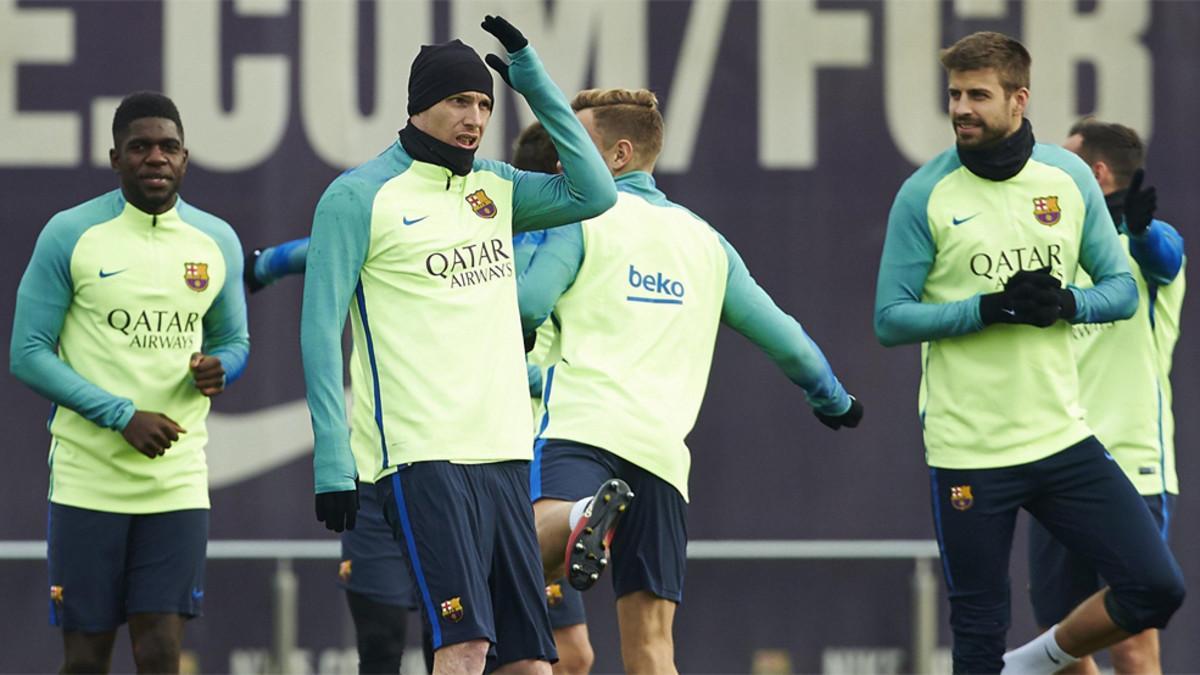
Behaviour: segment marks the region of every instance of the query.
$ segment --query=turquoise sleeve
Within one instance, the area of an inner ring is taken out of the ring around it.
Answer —
[[[923,187],[919,174],[905,183],[898,194],[890,212],[878,277],[874,316],[874,327],[878,340],[885,346],[895,346],[966,334],[982,329],[983,324],[979,316],[979,295],[955,302],[937,304],[921,302],[925,281],[934,261],[936,250],[927,220],[926,207],[932,185]]]
[[[541,398],[543,391],[543,377],[541,368],[531,363],[527,363],[527,376],[529,393],[531,398]]]
[[[255,261],[254,268],[254,275],[258,282],[266,286],[271,284],[286,276],[304,274],[309,242],[309,237],[289,241],[263,250]]]
[[[1130,254],[1138,264],[1144,279],[1151,285],[1164,286],[1173,282],[1182,268],[1184,252],[1182,236],[1171,225],[1159,220],[1152,220],[1150,225],[1141,236],[1130,236],[1129,240]]]
[[[308,403],[314,434],[314,465],[315,493],[355,490],[357,474],[355,462],[351,449],[345,406],[342,336],[350,304],[359,285],[359,276],[368,251],[370,235],[370,199],[351,181],[344,177],[334,182],[326,191],[316,207],[308,250],[301,317],[301,348]]]
[[[49,222],[38,238],[33,255],[18,287],[12,338],[10,345],[10,370],[15,377],[55,404],[73,410],[98,426],[122,431],[136,411],[131,400],[113,395],[88,381],[58,357],[57,348],[61,329],[74,295],[74,288],[70,270],[70,260],[74,246],[82,232],[55,217]]]
[[[523,333],[527,335],[538,328],[549,316],[558,300],[574,283],[583,261],[584,253],[584,242],[581,224],[576,223],[546,231],[545,238],[534,252],[528,267],[518,278],[518,299]]]
[[[1085,289],[1069,286],[1070,291],[1075,297],[1077,310],[1070,323],[1102,323],[1130,318],[1136,310],[1138,301],[1137,288],[1128,264],[1126,252],[1123,248],[1099,187],[1090,173],[1082,177],[1077,172],[1078,167],[1070,166],[1066,168],[1075,180],[1084,198],[1086,212],[1079,255],[1079,263],[1092,279],[1095,286]],[[1080,160],[1077,165],[1087,168]]]
[[[202,351],[219,359],[225,372],[225,382],[227,386],[237,380],[244,370],[250,351],[247,313],[243,278],[244,254],[239,241],[231,228],[226,227],[225,231],[215,237],[226,264],[226,278],[221,290],[203,319],[204,337]]]
[[[544,229],[587,219],[600,214],[615,204],[617,197],[615,185],[607,167],[586,131],[576,117],[564,95],[546,73],[540,58],[530,45],[511,55],[509,74],[513,88],[523,95],[537,118],[546,129],[556,148],[563,170],[562,174],[553,175],[512,169],[514,216],[514,228],[521,230]]]
[[[728,261],[727,282],[721,317],[722,322],[754,342],[785,374],[790,380],[805,391],[808,403],[815,410],[826,415],[840,415],[849,410],[851,403],[849,396],[834,374],[825,356],[796,319],[782,311],[752,277],[735,249],[718,233],[718,237],[726,253]]]

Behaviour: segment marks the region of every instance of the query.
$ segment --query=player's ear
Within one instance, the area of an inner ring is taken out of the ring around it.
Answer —
[[[114,171],[118,170],[118,164],[119,154],[116,148],[109,149],[110,166]]]

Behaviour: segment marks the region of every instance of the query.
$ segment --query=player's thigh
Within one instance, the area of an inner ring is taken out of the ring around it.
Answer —
[[[103,634],[113,631],[126,620],[125,602],[128,585],[125,577],[128,537],[132,516],[86,509],[51,503],[47,535],[51,623],[68,632]]]
[[[525,660],[551,661],[556,657],[552,630],[547,612],[543,567],[535,529],[527,479],[528,465],[524,462],[504,462],[479,467],[481,474],[486,474],[490,509],[496,529],[493,558],[491,562],[492,596],[496,625],[496,662],[499,666]]]
[[[556,632],[560,629],[586,624],[586,615],[582,592],[572,588],[564,577],[556,580],[546,586],[546,603],[552,627]]]
[[[564,439],[540,439],[535,446],[535,458],[530,467],[530,487],[531,497],[535,502],[541,500],[558,500],[572,502],[594,495],[602,482],[607,479],[617,477],[618,463],[611,454],[593,446]]]
[[[428,625],[433,649],[480,639],[492,642],[496,640],[491,597],[488,582],[493,541],[490,517],[485,518],[475,484],[467,475],[474,465],[458,465],[447,462],[418,462],[402,468],[379,483],[386,516],[403,546],[412,571],[423,616]]]
[[[617,525],[611,544],[613,584],[617,598],[640,590],[677,603],[682,600],[686,563],[687,533],[687,505],[682,496],[673,486],[657,476],[625,461],[621,468],[620,477],[626,481],[635,495],[629,507]]]
[[[204,592],[204,575],[208,534],[209,514],[207,509],[184,510],[134,516],[131,522],[127,563],[128,588],[127,595],[127,610],[129,614],[176,614],[190,618],[202,615]]]
[[[1058,540],[1035,519],[1030,519],[1028,551],[1030,581],[1029,592],[1035,618],[1040,628],[1047,628],[1063,620],[1072,610],[1102,587],[1103,583],[1090,563],[1084,558],[1072,552]]]
[[[1143,498],[1097,440],[1090,438],[1039,463],[1040,480],[1046,486],[1029,505],[1030,512],[1063,545],[1088,561],[1113,589],[1158,585],[1164,578],[1177,576],[1179,567],[1167,548],[1155,519]]]
[[[974,469],[930,468],[932,514],[946,582],[952,606],[952,623],[956,614],[966,620],[973,614],[986,613],[980,620],[1000,630],[1008,626],[1009,579],[1008,570],[1017,512],[1033,489],[1020,466],[1004,468]]]

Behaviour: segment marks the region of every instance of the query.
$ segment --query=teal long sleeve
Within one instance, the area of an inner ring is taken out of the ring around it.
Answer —
[[[874,318],[875,334],[883,346],[895,346],[966,334],[982,329],[983,324],[979,317],[978,296],[954,302],[937,304],[921,302],[925,281],[934,261],[936,250],[926,218],[925,209],[931,187],[923,170],[904,183],[890,211],[877,284]],[[929,168],[928,173],[937,172],[938,168]]]
[[[91,383],[59,358],[57,351],[60,332],[73,295],[70,267],[71,252],[78,235],[52,221],[39,237],[32,257],[18,287],[12,337],[10,345],[10,370],[15,377],[55,404],[74,411],[98,426],[121,431],[136,412],[132,400],[116,396]]]
[[[781,369],[788,378],[805,392],[808,403],[814,410],[827,415],[841,415],[850,408],[851,402],[848,394],[833,372],[824,354],[795,318],[784,312],[751,276],[739,254],[725,238],[717,234],[728,258],[728,275],[721,319],[723,323],[752,341]]]
[[[549,316],[558,300],[573,284],[584,259],[584,243],[582,227],[578,222],[546,231],[544,238],[534,251],[527,267],[518,277],[518,299],[523,333],[528,334],[538,328]]]
[[[530,45],[511,55],[509,74],[513,88],[524,96],[534,114],[546,129],[555,145],[563,171],[554,175],[516,170],[513,180],[514,228],[519,231],[549,228],[594,217],[611,207],[617,200],[616,189],[609,171],[590,137],[576,117],[563,93],[548,76],[540,59]]]
[[[344,176],[329,187],[317,205],[308,247],[301,319],[301,345],[304,375],[314,434],[314,459],[315,493],[354,490],[358,472],[351,449],[344,394],[342,335],[349,307],[359,283],[359,275],[368,250],[370,231],[370,195],[363,192],[367,189],[352,178]]]

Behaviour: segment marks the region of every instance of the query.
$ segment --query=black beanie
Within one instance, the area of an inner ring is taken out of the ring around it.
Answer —
[[[423,46],[412,64],[408,86],[408,112],[410,116],[426,110],[447,97],[460,92],[471,91],[483,93],[493,100],[493,81],[490,71],[474,49],[456,39],[446,43]]]

